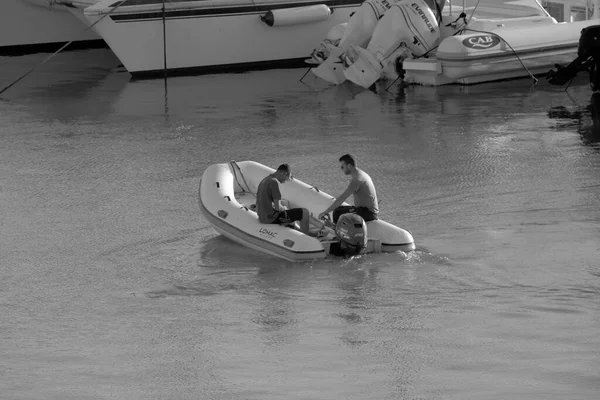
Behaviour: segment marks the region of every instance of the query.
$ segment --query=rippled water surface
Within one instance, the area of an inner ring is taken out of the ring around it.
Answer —
[[[0,399],[477,399],[593,399],[600,393],[600,243],[600,126],[595,122],[599,100],[593,97],[583,76],[567,90],[527,79],[468,87],[423,88],[380,85],[376,93],[348,85],[328,87],[309,75],[301,83],[302,69],[176,78],[134,82],[107,49],[60,54],[0,96],[0,200],[2,208],[0,238]],[[254,160],[272,166],[289,161],[297,177],[336,195],[346,187],[336,159],[350,151],[376,182],[383,218],[413,232],[418,250],[411,254],[379,254],[350,259],[293,264],[248,250],[219,236],[199,212],[196,196],[201,175],[209,164],[238,160]],[[47,55],[0,59],[0,86],[5,86]]]

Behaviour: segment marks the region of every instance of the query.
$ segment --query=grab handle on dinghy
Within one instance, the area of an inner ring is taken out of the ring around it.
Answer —
[[[225,197],[228,201],[232,201],[231,200],[230,196],[226,196],[228,195],[224,196],[224,199]]]
[[[311,191],[313,189],[318,193],[321,191],[315,186],[313,186],[312,188],[311,186]]]
[[[226,211],[222,210],[218,210],[218,213],[217,211],[218,216],[224,219],[227,217],[228,213]]]
[[[232,160],[230,163],[233,173],[236,182],[243,192],[251,192],[251,191],[239,166],[235,160]],[[242,186],[242,185],[238,179],[238,172],[241,177],[246,187]]]

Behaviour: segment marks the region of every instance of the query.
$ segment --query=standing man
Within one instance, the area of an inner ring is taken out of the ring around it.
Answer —
[[[366,222],[378,219],[378,202],[375,188],[371,178],[367,173],[356,167],[356,163],[354,157],[349,154],[345,154],[339,158],[340,166],[345,175],[350,175],[351,179],[347,188],[334,202],[331,206],[318,215],[319,219],[323,219],[329,212],[333,211],[333,222],[336,223],[340,215],[350,212],[355,213],[362,217]],[[352,193],[354,201],[354,206],[340,206]]]
[[[295,221],[300,221],[301,231],[308,235],[309,227],[309,219],[310,215],[307,209],[301,208],[296,208],[288,209],[281,203],[282,197],[279,188],[279,183],[283,184],[291,179],[291,167],[287,164],[281,164],[274,173],[267,176],[260,183],[257,190],[256,201],[256,208],[260,223],[271,224],[279,224],[284,225],[292,223]]]

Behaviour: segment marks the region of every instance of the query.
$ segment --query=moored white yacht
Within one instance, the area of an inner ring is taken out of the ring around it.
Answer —
[[[75,14],[95,25],[94,29],[107,43],[129,72],[135,76],[159,74],[166,69],[171,74],[179,73],[221,71],[232,68],[239,69],[261,68],[279,66],[301,66],[303,59],[310,54],[314,45],[333,27],[348,20],[351,13],[360,5],[361,0],[187,0],[173,1],[151,0],[130,0],[123,2],[115,0],[101,0],[88,7],[76,0],[58,0],[64,4],[69,4],[79,9],[72,9]]]
[[[90,47],[104,44],[101,38],[92,30],[84,31],[89,24],[83,23],[68,12],[66,7],[50,0],[2,0],[2,12],[0,12],[0,54],[18,54],[58,48],[62,43],[73,41],[80,47]]]

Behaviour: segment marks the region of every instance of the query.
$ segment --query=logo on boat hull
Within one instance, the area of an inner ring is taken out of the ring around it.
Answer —
[[[277,232],[274,232],[265,228],[260,228],[258,231],[258,232],[262,238],[263,237],[269,239],[269,240],[275,238],[275,237],[277,234]]]
[[[479,36],[474,36],[467,38],[462,41],[463,45],[469,48],[478,49],[488,49],[494,47],[500,43],[500,38],[494,35],[477,35]]]

